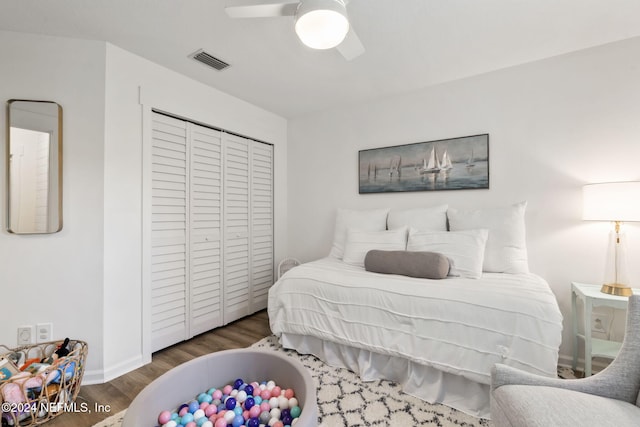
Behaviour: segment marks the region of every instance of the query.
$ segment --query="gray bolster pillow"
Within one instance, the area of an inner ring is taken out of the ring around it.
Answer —
[[[442,254],[433,252],[419,251],[395,251],[371,250],[365,255],[364,266],[367,271],[378,273],[403,275],[411,277],[433,279],[442,279],[447,277],[450,268],[450,264],[448,258]]]

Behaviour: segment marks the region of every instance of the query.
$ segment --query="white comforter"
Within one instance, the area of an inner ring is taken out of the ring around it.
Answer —
[[[534,274],[508,274],[484,273],[481,279],[448,278],[441,280],[416,279],[397,275],[375,274],[330,257],[296,267],[285,274],[269,291],[268,310],[272,332],[277,336],[286,333],[312,336],[324,340],[391,356],[397,356],[484,384],[489,384],[492,365],[500,362],[542,375],[555,376],[562,328],[562,316],[554,296],[546,282]]]

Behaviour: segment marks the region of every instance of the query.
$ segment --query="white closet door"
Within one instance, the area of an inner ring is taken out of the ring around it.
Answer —
[[[249,159],[251,141],[234,135],[224,134],[224,261],[224,320],[225,324],[249,314],[249,307],[250,253],[249,249],[250,235],[249,208],[250,210]]]
[[[190,272],[189,276],[190,308],[190,337],[222,325],[222,291],[221,287],[222,273],[221,257],[222,195],[221,132],[193,124],[187,124],[190,131],[191,152],[190,175]]]
[[[253,141],[251,157],[251,234],[252,238],[251,251],[251,312],[255,312],[267,307],[268,291],[272,284],[274,275],[273,243],[273,146]]]
[[[187,300],[186,289],[188,264],[187,259],[188,238],[187,227],[188,212],[187,195],[188,185],[187,162],[187,131],[185,122],[154,113],[152,127],[152,165],[151,250],[151,339],[152,352],[187,338]]]

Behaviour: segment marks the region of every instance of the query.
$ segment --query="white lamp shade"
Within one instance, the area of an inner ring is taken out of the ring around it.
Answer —
[[[583,220],[618,221],[626,222],[635,221],[640,221],[640,182],[615,182],[609,183],[590,184],[583,187]]]
[[[349,30],[349,22],[346,13],[346,8],[343,2],[339,0],[306,0],[301,2],[296,15],[295,31],[302,42],[309,47],[316,49],[328,49],[341,44]]]

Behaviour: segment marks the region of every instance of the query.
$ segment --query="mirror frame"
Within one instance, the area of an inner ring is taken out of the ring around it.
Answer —
[[[16,234],[50,234],[58,232],[63,228],[63,182],[62,178],[63,164],[63,126],[63,110],[61,105],[53,101],[34,100],[22,99],[11,99],[7,101],[6,118],[7,118],[6,133],[6,166],[7,194],[7,217],[6,228],[9,233]],[[11,171],[10,167],[11,163],[11,140],[10,136],[11,132],[11,105],[16,102],[46,103],[56,105],[57,111],[57,176],[52,178],[57,184],[57,201],[58,205],[57,212],[57,226],[55,230],[41,231],[16,231],[11,229]]]

